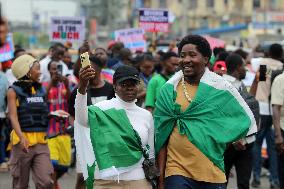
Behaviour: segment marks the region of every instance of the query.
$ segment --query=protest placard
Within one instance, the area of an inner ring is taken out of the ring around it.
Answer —
[[[7,38],[5,43],[0,49],[0,62],[6,62],[4,61],[11,60],[14,56],[14,49],[12,33],[8,33],[6,38]]]
[[[144,29],[140,28],[132,28],[130,29],[116,30],[114,34],[115,34],[115,41],[119,41],[123,43],[126,48],[128,48],[133,52],[140,51],[145,52],[146,50],[146,44],[145,35],[144,37],[145,32]]]
[[[144,9],[139,9],[139,27],[144,29],[147,32],[169,32],[169,14],[168,10],[162,9],[148,9],[142,8]]]
[[[52,17],[51,20],[50,31],[50,36],[49,34],[50,41],[67,42],[65,41],[76,42],[82,42],[85,38],[85,18],[83,17]]]

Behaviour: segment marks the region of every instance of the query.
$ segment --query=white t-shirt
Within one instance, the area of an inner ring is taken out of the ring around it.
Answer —
[[[271,104],[274,105],[280,105],[282,106],[281,110],[280,125],[282,130],[284,131],[284,73],[278,75],[275,79],[272,85],[271,92]]]
[[[41,82],[49,82],[51,80],[50,75],[48,68],[48,65],[51,60],[51,58],[48,54],[45,58],[40,61],[40,69],[42,74],[41,77]],[[61,64],[63,69],[62,71],[62,75],[65,76],[70,75],[70,72],[67,66],[64,62],[60,60],[58,63],[59,64]]]

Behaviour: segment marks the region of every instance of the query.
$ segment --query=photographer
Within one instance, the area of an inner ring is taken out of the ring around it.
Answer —
[[[71,137],[66,133],[66,129],[69,125],[68,118],[69,117],[68,110],[68,100],[70,95],[69,84],[68,79],[62,75],[62,66],[55,61],[51,61],[48,65],[48,69],[52,80],[48,83],[43,84],[47,87],[47,99],[49,107],[50,117],[47,134],[48,140],[48,145],[50,152],[51,161],[53,165],[54,169],[54,173],[53,177],[54,185],[56,188],[58,184],[57,180],[67,171],[71,161]]]

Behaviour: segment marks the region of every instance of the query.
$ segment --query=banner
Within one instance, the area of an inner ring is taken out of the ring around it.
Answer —
[[[0,62],[4,62],[12,59],[13,57],[14,59],[14,49],[12,33],[8,33],[6,39],[7,37],[6,42],[0,49]]]
[[[114,32],[115,36],[115,41],[119,41],[123,43],[124,44],[126,48],[128,48],[133,52],[139,51],[146,52],[146,44],[145,35],[144,37],[145,31],[141,28],[133,28],[129,29],[117,30]]]
[[[85,38],[85,18],[83,17],[53,17],[51,18],[50,35],[50,41],[67,42],[65,41],[76,42],[82,42]]]
[[[147,32],[169,32],[169,14],[168,10],[162,9],[148,9],[142,8],[144,9],[139,9],[139,27],[144,29]]]

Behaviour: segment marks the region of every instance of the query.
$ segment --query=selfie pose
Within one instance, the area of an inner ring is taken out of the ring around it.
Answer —
[[[87,66],[80,71],[80,82],[75,102],[75,127],[82,131],[75,135],[76,145],[79,160],[86,183],[87,187],[91,189],[95,178],[95,189],[111,188],[134,189],[151,189],[151,184],[145,178],[153,177],[144,172],[142,166],[148,170],[155,166],[154,159],[154,134],[153,121],[151,113],[139,107],[135,104],[138,91],[139,79],[139,73],[135,68],[128,66],[122,66],[117,69],[113,77],[114,89],[117,97],[110,100],[105,100],[87,107],[87,97],[86,93],[89,81],[95,77],[95,73],[93,68]],[[79,128],[89,127],[90,131]]]
[[[11,143],[12,147],[11,152],[10,167],[13,180],[13,189],[24,188],[29,188],[29,180],[30,172],[31,170],[36,189],[47,189],[52,188],[53,184],[52,176],[53,170],[51,163],[49,150],[47,145],[46,134],[48,123],[48,107],[46,99],[46,92],[39,82],[40,78],[40,64],[36,59],[29,55],[21,55],[12,63],[12,71],[14,75],[18,80],[9,88],[7,96],[8,100],[9,116],[13,130],[11,133]]]
[[[212,189],[226,189],[226,180],[223,155],[227,145],[245,137],[248,132],[252,134],[256,132],[255,121],[251,111],[236,89],[228,82],[220,76],[210,71],[206,66],[211,56],[211,51],[210,46],[206,39],[197,35],[188,35],[182,39],[178,47],[181,71],[177,72],[161,89],[159,97],[157,98],[156,109],[154,113],[155,125],[155,148],[158,155],[158,164],[161,175],[159,179],[159,189],[189,189],[193,188]]]

